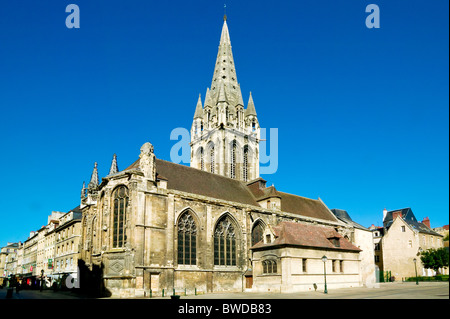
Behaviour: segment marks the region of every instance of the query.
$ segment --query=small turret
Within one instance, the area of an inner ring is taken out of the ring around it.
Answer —
[[[251,92],[250,93],[249,99],[248,103],[247,108],[245,112],[246,117],[252,115],[256,117],[257,116],[253,100]]]
[[[117,161],[117,156],[118,155],[114,154],[113,157],[109,173],[108,175],[110,175],[115,174],[119,172]]]
[[[88,185],[88,192],[92,190],[96,190],[99,184],[99,179],[97,166],[97,162],[95,162],[93,171],[91,177],[91,179]]]
[[[194,119],[202,119],[203,117],[203,109],[201,99],[201,95],[199,94],[198,102],[197,103],[195,112],[194,117]]]

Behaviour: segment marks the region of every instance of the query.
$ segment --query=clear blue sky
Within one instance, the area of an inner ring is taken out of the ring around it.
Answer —
[[[331,208],[346,209],[355,221],[365,226],[382,224],[382,210],[411,207],[418,219],[430,218],[432,228],[449,223],[449,41],[448,0],[408,1],[397,0],[299,1],[226,1],[229,28],[238,78],[246,102],[251,90],[261,126],[279,130],[279,166],[276,174],[262,176],[279,190],[315,199],[319,197]],[[67,211],[79,205],[80,191],[83,181],[89,181],[94,162],[98,161],[100,177],[107,175],[113,154],[117,152],[119,169],[124,169],[139,157],[139,147],[149,140],[159,158],[170,160],[170,132],[177,127],[190,128],[199,92],[203,96],[212,79],[222,23],[224,1],[102,1],[75,0],[17,1],[7,0],[0,4],[0,102],[1,114],[0,165],[2,172],[0,218],[0,247],[8,241],[24,241],[30,232],[43,226],[52,210]],[[65,27],[66,5],[76,3],[81,9],[81,29],[69,29]],[[374,3],[380,7],[381,29],[369,29],[365,27],[366,5]]]

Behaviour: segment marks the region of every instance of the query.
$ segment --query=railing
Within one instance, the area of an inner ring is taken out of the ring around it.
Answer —
[[[178,296],[199,295],[204,294],[204,292],[200,290],[197,290],[197,288],[191,289],[188,290],[187,288],[181,289],[170,289],[165,288],[158,290],[154,290],[150,289],[149,291],[144,292],[144,297],[150,297],[148,298],[157,297],[165,297]]]

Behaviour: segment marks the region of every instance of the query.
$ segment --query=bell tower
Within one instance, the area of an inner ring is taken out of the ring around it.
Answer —
[[[246,109],[243,100],[240,85],[237,79],[226,15],[225,16],[212,80],[211,88],[207,88],[203,106],[200,95],[196,105],[193,122],[191,129],[191,167],[243,181],[250,181],[259,177],[259,150],[260,128],[251,91]]]

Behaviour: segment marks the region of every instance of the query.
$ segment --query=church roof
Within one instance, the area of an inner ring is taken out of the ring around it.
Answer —
[[[367,230],[369,229],[353,221],[347,211],[339,209],[331,209],[332,213],[340,220],[357,228],[365,230]]]
[[[281,211],[302,216],[337,222],[336,218],[321,200],[315,200],[278,191],[272,186],[265,188],[260,188],[252,184],[248,186],[245,182],[182,165],[159,159],[156,159],[156,168],[157,178],[162,175],[167,182],[167,188],[193,194],[259,207],[258,201],[270,197],[279,197],[281,200]],[[126,169],[139,168],[139,159]]]
[[[283,221],[276,226],[272,226],[275,236],[275,240],[270,243],[264,243],[262,240],[250,248],[254,250],[263,249],[270,249],[279,246],[294,246],[320,248],[330,250],[341,250],[358,252],[362,250],[355,246],[345,238],[333,229],[329,227],[320,226],[291,222]],[[337,239],[339,245],[337,245],[330,239]]]
[[[248,205],[259,206],[255,199],[245,184],[237,180],[204,171],[194,168],[159,159],[156,159],[156,170],[157,176],[163,176],[167,181],[167,188],[188,193],[215,198],[223,200],[236,202]],[[138,160],[127,169],[139,167],[139,160]]]
[[[281,211],[287,212],[304,216],[326,220],[336,221],[335,217],[322,201],[299,196],[278,191],[278,193],[281,197]]]

